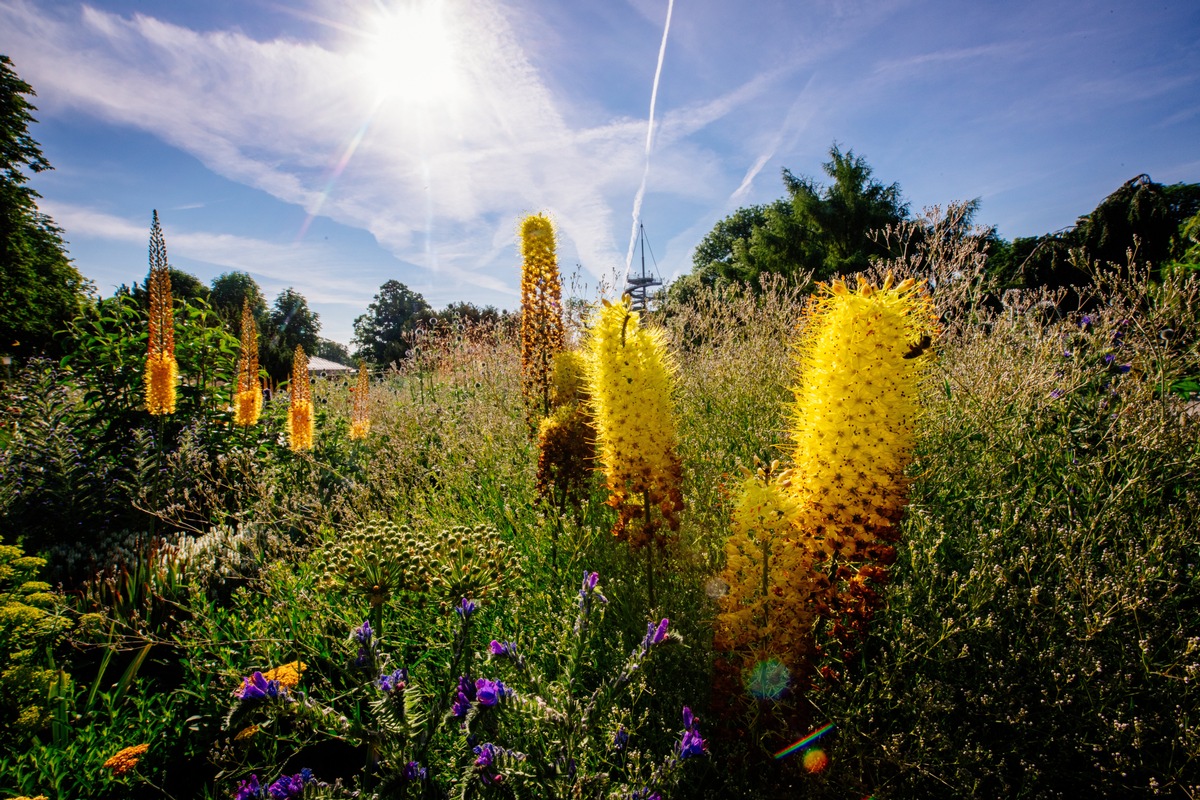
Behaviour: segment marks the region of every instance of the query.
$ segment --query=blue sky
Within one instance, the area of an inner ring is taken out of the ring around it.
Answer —
[[[307,295],[329,338],[349,344],[353,322],[387,279],[401,280],[436,307],[462,300],[514,309],[520,304],[516,223],[525,212],[548,211],[558,225],[560,268],[584,297],[624,275],[636,207],[644,221],[659,271],[667,280],[690,269],[692,249],[715,222],[739,207],[781,197],[780,168],[817,177],[833,141],[864,156],[884,183],[898,182],[913,208],[980,197],[980,219],[1009,239],[1069,226],[1121,183],[1143,171],[1163,183],[1200,181],[1200,2],[830,0],[374,0],[113,0],[84,4],[70,0],[0,0],[0,49],[37,93],[35,137],[56,169],[33,179],[44,209],[63,228],[77,266],[104,293],[145,276],[151,209],[161,216],[171,262],[206,281],[235,268],[251,273],[270,299],[288,285]]]

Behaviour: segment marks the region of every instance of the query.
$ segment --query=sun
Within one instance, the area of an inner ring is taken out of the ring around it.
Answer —
[[[364,86],[380,102],[397,101],[406,104],[427,105],[447,102],[459,94],[461,86],[461,67],[456,58],[456,44],[450,12],[446,0],[394,0],[378,3],[363,21],[363,34],[357,54],[362,69]]]

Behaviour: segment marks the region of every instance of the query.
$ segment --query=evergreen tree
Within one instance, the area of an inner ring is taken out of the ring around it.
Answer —
[[[31,112],[37,109],[26,99],[35,94],[30,86],[19,79],[9,58],[0,54],[0,353],[9,353],[21,356],[40,351],[58,351],[53,338],[79,311],[91,287],[72,264],[66,253],[60,230],[49,217],[38,211],[36,201],[39,195],[26,185],[28,178],[24,170],[36,173],[52,169],[29,132],[29,125],[35,121]]]

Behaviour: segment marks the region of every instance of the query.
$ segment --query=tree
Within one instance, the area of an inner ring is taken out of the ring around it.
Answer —
[[[37,210],[36,199],[40,196],[25,184],[29,179],[23,170],[38,173],[52,168],[29,133],[29,125],[36,121],[30,113],[36,109],[25,97],[36,95],[31,87],[19,79],[7,57],[0,54],[0,352],[21,355],[56,349],[53,336],[78,314],[92,286],[82,277],[67,257],[60,230],[50,218]]]
[[[739,208],[732,214],[717,223],[699,244],[693,254],[694,271],[702,285],[711,285],[719,279],[747,281],[752,277],[741,273],[743,265],[736,261],[736,250],[748,243],[756,227],[764,227],[767,223],[769,214],[785,214],[789,212],[787,200],[779,199],[768,205],[757,205]]]
[[[350,352],[346,346],[338,342],[324,338],[320,338],[312,355],[345,365],[352,365],[352,358]]]
[[[396,280],[389,280],[383,285],[364,315],[359,316],[354,322],[355,340],[358,346],[355,356],[381,366],[403,360],[413,345],[413,334],[421,322],[426,321],[433,316],[431,309],[422,296]]]
[[[270,312],[267,324],[262,332],[263,351],[260,362],[274,380],[285,380],[290,374],[296,345],[303,346],[305,353],[313,353],[317,349],[320,328],[319,315],[309,309],[306,298],[290,286],[278,295]]]
[[[693,257],[695,279],[684,281],[672,296],[684,297],[695,291],[697,282],[706,286],[720,280],[739,281],[756,285],[762,272],[778,273],[797,279],[810,272],[817,280],[827,280],[836,274],[846,274],[865,270],[873,258],[890,256],[887,246],[873,237],[874,232],[907,219],[909,211],[898,184],[884,185],[876,180],[865,158],[833,146],[823,169],[833,183],[826,186],[783,169],[783,182],[788,195],[769,204],[741,208],[720,222],[703,238]]]
[[[209,301],[212,307],[223,320],[228,330],[240,336],[241,314],[244,300],[249,298],[251,311],[260,330],[265,330],[269,321],[269,314],[265,298],[258,284],[248,273],[240,271],[226,272],[213,279],[210,285]]]

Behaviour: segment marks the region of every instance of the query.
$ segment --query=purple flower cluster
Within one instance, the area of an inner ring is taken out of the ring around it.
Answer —
[[[240,782],[235,795],[235,800],[287,800],[301,797],[306,786],[316,781],[311,769],[306,768],[291,776],[281,776],[274,782],[264,789],[260,783],[256,774],[252,774],[249,779]]]
[[[489,647],[492,655],[498,657],[517,657],[516,646],[513,642],[500,642],[496,640],[492,640]]]
[[[354,637],[360,645],[366,646],[370,644],[373,636],[373,632],[368,619],[359,627],[353,630]]]
[[[388,674],[381,675],[377,681],[377,687],[386,694],[390,694],[403,691],[406,687],[408,676],[407,670],[403,668],[399,668]]]
[[[300,797],[303,793],[305,786],[314,781],[313,772],[306,768],[299,773],[289,776],[282,776],[268,787],[268,796],[274,800],[286,800]]]
[[[628,800],[662,800],[662,796],[647,786],[628,795]]]
[[[685,759],[696,756],[703,755],[706,751],[706,744],[696,725],[696,720],[690,708],[684,705],[682,712],[683,719],[685,724],[685,731],[679,746],[680,758]]]
[[[489,742],[479,746],[475,746],[473,750],[476,755],[475,766],[487,768],[492,766],[500,751],[495,745]]]
[[[581,610],[590,605],[590,601],[594,597],[602,602],[607,603],[607,598],[597,590],[599,576],[598,572],[585,572],[579,593],[579,603]]]
[[[668,618],[663,618],[656,627],[653,622],[648,623],[647,632],[641,644],[643,652],[647,651],[650,647],[661,643],[667,639],[667,634],[669,623]]]
[[[286,695],[286,689],[282,688],[277,680],[268,680],[257,670],[250,676],[243,679],[242,686],[234,693],[237,698],[243,701],[269,699],[273,700]]]
[[[476,685],[468,676],[463,675],[459,678],[456,698],[452,706],[452,712],[455,717],[460,718],[465,717],[476,698]]]
[[[618,728],[613,737],[613,741],[614,747],[618,750],[623,750],[629,742],[629,731],[622,725],[618,727]]]
[[[426,768],[421,767],[419,763],[415,761],[410,761],[405,766],[402,775],[403,779],[408,782],[420,780],[423,781],[427,778],[427,772]]]
[[[476,681],[476,700],[482,706],[493,706],[503,699],[513,696],[514,692],[501,681],[493,681],[481,678]]]
[[[465,620],[469,619],[474,613],[478,607],[476,603],[465,597],[461,599],[459,604],[455,606],[455,612],[457,613]]]

